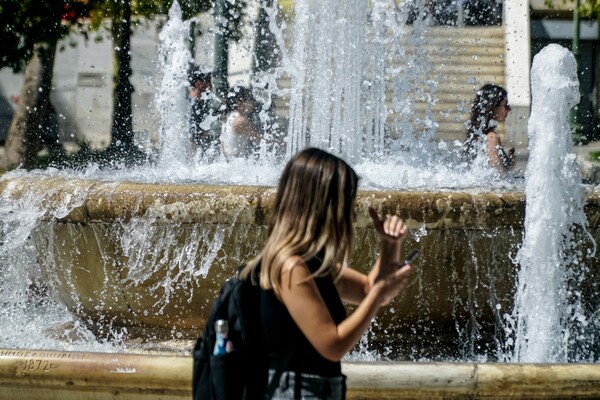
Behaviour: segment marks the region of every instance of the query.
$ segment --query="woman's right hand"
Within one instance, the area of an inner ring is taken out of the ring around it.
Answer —
[[[508,168],[511,169],[515,166],[516,161],[515,152],[515,148],[513,147],[508,150],[508,154],[509,162]]]
[[[375,290],[381,306],[387,305],[405,289],[408,284],[409,278],[413,270],[411,265],[407,264],[402,265],[400,264],[396,264],[390,267],[395,270],[395,271],[380,279],[374,284],[371,290]]]

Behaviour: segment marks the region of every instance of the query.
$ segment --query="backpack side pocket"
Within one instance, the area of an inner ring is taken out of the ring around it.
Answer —
[[[211,379],[214,399],[219,400],[238,400],[242,398],[244,390],[244,371],[241,370],[241,366],[243,365],[242,352],[233,350],[233,352],[220,355],[211,355],[210,359]]]

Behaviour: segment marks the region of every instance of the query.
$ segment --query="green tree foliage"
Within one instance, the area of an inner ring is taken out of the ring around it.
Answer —
[[[600,20],[600,0],[579,0],[579,12],[582,18],[586,18]],[[545,0],[545,5],[550,8],[554,8],[558,5],[564,4],[568,4],[574,7],[576,4],[575,0]]]
[[[580,2],[580,12],[582,17],[587,18],[592,18],[597,20],[600,19],[600,0],[584,0]]]
[[[86,5],[82,2],[71,0],[50,0],[46,1],[32,0],[1,0],[0,5],[0,68],[9,67],[16,72],[21,71],[31,58],[33,54],[33,48],[36,43],[55,43],[69,32],[71,26],[78,23],[80,17],[86,13]]]
[[[132,17],[152,17],[162,14],[167,14],[174,0],[131,0],[131,7]],[[104,19],[113,17],[119,14],[122,7],[122,0],[89,0],[90,7],[93,11],[91,18],[93,24],[96,28],[101,24]],[[201,12],[209,10],[212,6],[212,0],[180,0],[179,3],[181,7],[184,19],[187,19]]]

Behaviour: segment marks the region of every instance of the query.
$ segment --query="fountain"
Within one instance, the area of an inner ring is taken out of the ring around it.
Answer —
[[[583,334],[589,325],[596,325],[598,321],[588,320],[583,298],[587,295],[581,292],[590,271],[587,261],[595,255],[595,242],[588,231],[587,220],[584,210],[584,196],[580,174],[571,150],[573,146],[568,119],[570,109],[578,104],[580,98],[576,59],[569,51],[558,45],[548,45],[534,57],[532,69],[533,106],[529,124],[531,149],[525,188],[527,198],[524,241],[517,257],[521,266],[518,278],[516,302],[512,318],[517,324],[515,348],[515,359],[523,362],[565,362],[579,358],[576,347],[579,341],[589,342],[590,338]],[[582,244],[588,235],[587,241],[591,243],[590,254],[586,254]]]
[[[344,364],[351,393],[361,398],[481,396],[520,397],[594,394],[598,389],[596,307],[590,298],[598,261],[589,257],[599,236],[600,195],[575,184],[559,188],[571,198],[568,215],[556,237],[573,239],[552,260],[570,259],[569,264],[555,263],[561,271],[574,264],[587,275],[563,274],[567,311],[557,319],[575,319],[580,323],[558,339],[565,347],[564,358],[528,356],[537,311],[526,317],[531,302],[545,302],[528,294],[552,261],[539,260],[534,248],[545,246],[551,239],[535,237],[538,207],[530,202],[531,190],[546,191],[531,168],[527,172],[525,193],[519,180],[503,181],[486,168],[473,172],[452,159],[452,151],[434,143],[435,122],[411,114],[415,96],[432,96],[435,84],[416,87],[417,70],[428,63],[408,60],[406,69],[383,62],[391,55],[406,55],[396,41],[407,32],[393,2],[373,1],[371,11],[362,0],[334,6],[327,2],[296,2],[296,37],[304,39],[288,54],[281,31],[274,31],[283,53],[281,66],[263,74],[254,87],[266,87],[265,82],[289,80],[291,89],[270,92],[289,94],[290,108],[286,148],[287,156],[310,141],[350,159],[363,179],[357,201],[356,244],[351,263],[367,268],[376,255],[376,239],[369,225],[368,207],[400,215],[412,230],[404,251],[417,246],[423,251],[409,289],[374,321],[372,328]],[[168,143],[164,153],[150,155],[161,168],[149,165],[131,171],[111,170],[10,172],[0,179],[1,247],[0,325],[12,327],[0,333],[0,357],[0,398],[16,398],[45,390],[57,396],[108,390],[139,396],[190,397],[184,388],[190,375],[189,342],[202,328],[209,305],[221,283],[260,246],[281,163],[270,159],[266,148],[260,148],[261,159],[207,162],[188,157],[183,142]],[[556,112],[556,138],[565,137],[564,118],[574,99],[567,99]],[[556,161],[570,171],[570,143],[562,142]],[[187,159],[174,172],[163,169],[177,153],[185,153]],[[421,26],[415,23],[407,40],[419,44]],[[335,23],[340,40],[316,28]],[[501,363],[496,361],[574,363],[541,365]],[[400,75],[408,81],[395,80],[389,89],[385,73]],[[537,136],[536,114],[532,113],[530,135]],[[180,24],[168,25],[169,37],[176,37]],[[183,89],[170,83],[175,99]],[[187,62],[184,49],[174,59]],[[543,65],[553,65],[554,58],[538,61]],[[35,382],[31,392],[25,391],[25,383]],[[177,21],[177,12],[172,9],[171,21]],[[166,116],[186,115],[175,110]],[[539,106],[549,111],[557,104]],[[267,6],[267,15],[277,11]],[[165,129],[179,124],[164,123]]]

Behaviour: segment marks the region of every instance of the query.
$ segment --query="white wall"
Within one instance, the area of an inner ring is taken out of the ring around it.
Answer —
[[[527,125],[530,109],[530,74],[531,52],[529,5],[528,0],[511,0],[504,2],[504,18],[506,51],[505,70],[506,86],[509,100],[512,110],[506,122],[507,144],[516,148],[518,157],[523,158],[527,156],[528,139],[527,134]]]

